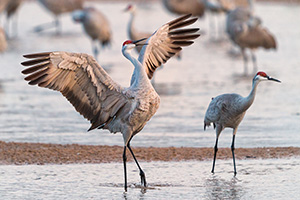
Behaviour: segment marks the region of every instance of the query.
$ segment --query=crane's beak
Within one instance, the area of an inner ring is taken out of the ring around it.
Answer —
[[[139,40],[133,41],[133,44],[137,45],[135,46],[139,46],[148,45],[145,43],[141,43],[144,41],[148,39],[149,38],[144,38]]]
[[[269,76],[268,77],[267,76],[268,80],[275,81],[281,83],[281,81],[277,79],[273,78]]]

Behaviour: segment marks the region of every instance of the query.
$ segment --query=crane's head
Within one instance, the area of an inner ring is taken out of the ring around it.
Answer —
[[[124,12],[133,12],[131,13],[135,12],[136,8],[136,6],[131,4],[129,4],[124,10]]]
[[[280,80],[273,78],[267,75],[265,72],[259,71],[255,76],[253,80],[255,81],[259,80],[257,81],[268,81],[268,80],[272,81],[281,82]]]
[[[134,41],[130,40],[127,40],[123,43],[122,48],[124,50],[130,50],[136,47],[137,46],[139,46],[148,45],[142,41],[148,40],[146,39],[148,38],[144,38],[139,40]]]

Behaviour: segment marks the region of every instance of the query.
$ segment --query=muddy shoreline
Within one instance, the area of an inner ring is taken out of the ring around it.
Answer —
[[[0,141],[0,164],[4,165],[13,164],[17,165],[36,164],[40,165],[47,164],[61,164],[84,163],[97,163],[122,162],[122,156],[123,146],[104,146],[70,144],[66,145],[57,144],[29,143],[4,142]],[[132,147],[138,160],[147,162],[154,161],[174,161],[197,160],[211,160],[213,156],[213,148],[198,148],[182,147],[178,148],[172,147],[164,147],[160,148],[156,147]],[[300,147],[268,147],[266,148],[236,148],[236,159],[258,159],[279,158],[283,158],[296,156],[300,156]],[[218,155],[218,159],[231,159],[231,152],[230,148],[219,148]],[[132,162],[132,157],[128,154],[128,160]]]

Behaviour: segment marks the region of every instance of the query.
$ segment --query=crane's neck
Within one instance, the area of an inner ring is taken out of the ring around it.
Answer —
[[[129,35],[131,39],[134,38],[133,35],[135,31],[134,28],[134,27],[133,23],[134,25],[135,11],[131,11],[133,12],[130,12],[130,18],[127,29]]]
[[[254,101],[256,93],[257,87],[260,81],[257,79],[258,80],[253,79],[252,88],[250,94],[246,97],[244,99],[244,103],[243,101],[242,107],[243,111],[245,111],[251,106]]]
[[[131,83],[130,87],[134,89],[135,88],[143,88],[146,86],[151,86],[152,88],[152,85],[150,81],[144,68],[140,62],[130,54],[130,50],[128,50],[125,48],[123,48],[122,51],[123,55],[134,65],[134,70],[133,74],[131,78]]]

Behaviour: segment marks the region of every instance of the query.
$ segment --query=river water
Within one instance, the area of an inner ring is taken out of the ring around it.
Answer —
[[[217,160],[215,176],[210,174],[211,161],[165,162],[142,162],[141,165],[145,171],[149,187],[145,191],[139,187],[139,175],[134,163],[129,163],[128,168],[129,188],[128,193],[123,194],[123,168],[121,163],[100,164],[50,165],[39,165],[22,166],[4,165],[0,166],[0,199],[218,199],[296,199],[300,196],[299,189],[299,158],[269,160],[237,160],[238,178],[232,178],[232,160]],[[24,60],[21,55],[29,53],[54,50],[92,53],[89,40],[83,33],[81,26],[73,23],[68,15],[62,18],[63,34],[57,37],[52,30],[39,34],[32,32],[33,27],[53,18],[37,4],[33,2],[24,4],[19,13],[18,37],[10,39],[8,51],[0,55],[0,140],[6,141],[56,143],[65,144],[73,143],[103,145],[123,145],[121,134],[112,135],[106,131],[99,130],[87,132],[89,125],[59,93],[42,88],[28,86],[20,72],[24,68],[19,64]],[[243,65],[241,56],[233,57],[228,53],[232,48],[227,40],[211,40],[208,34],[208,21],[201,19],[194,25],[201,28],[202,35],[193,46],[184,49],[182,61],[170,60],[155,76],[155,86],[161,97],[160,109],[148,124],[132,141],[132,146],[168,146],[213,147],[216,134],[212,128],[203,132],[203,118],[211,97],[224,93],[235,92],[247,96],[251,88],[251,77],[242,77]],[[266,71],[269,75],[281,79],[282,83],[260,83],[256,99],[238,130],[235,147],[300,146],[300,88],[300,63],[299,59],[300,45],[300,21],[295,19],[300,17],[300,5],[257,3],[256,12],[263,20],[264,25],[277,37],[278,51],[257,50],[257,57],[260,70]],[[109,4],[95,4],[109,18],[113,32],[113,41],[110,49],[102,50],[98,61],[118,83],[128,87],[133,66],[121,56],[121,43],[127,39],[126,28],[129,16],[121,11],[126,7],[125,3]],[[156,3],[141,7],[136,22],[137,30],[153,31],[159,26],[175,17],[164,10],[161,4]],[[229,147],[231,142],[231,129],[223,131],[220,140],[219,147]]]
[[[0,166],[1,177],[0,182],[0,193],[1,199],[29,199],[122,199],[139,199],[143,200],[150,199],[226,199],[234,200],[243,199],[259,199],[263,200],[286,199],[298,199],[300,194],[299,188],[300,182],[299,176],[300,166],[300,158],[294,158],[292,159],[242,160],[238,161],[237,165],[238,173],[236,178],[233,177],[233,169],[231,160],[218,160],[214,175],[210,174],[211,161],[207,161],[197,162],[198,161],[178,162],[142,162],[141,164],[146,174],[148,185],[147,189],[142,189],[139,185],[139,173],[134,163],[128,163],[128,192],[124,194],[123,181],[123,168],[122,163],[70,165],[51,165],[9,166],[11,165]]]

